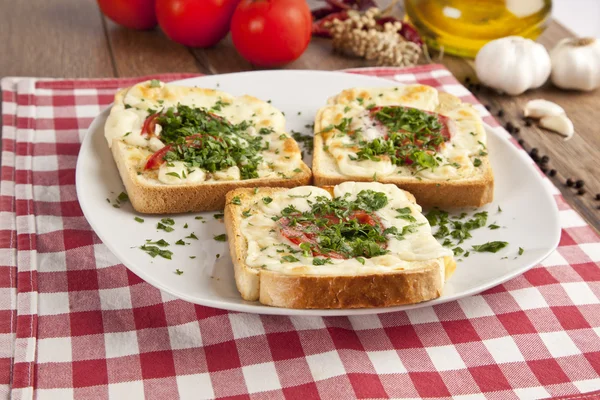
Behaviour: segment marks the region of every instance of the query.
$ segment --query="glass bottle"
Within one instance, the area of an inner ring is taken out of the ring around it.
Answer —
[[[419,30],[429,48],[439,49],[443,48],[444,52],[465,57],[474,57],[479,49],[489,41],[502,37],[516,35],[536,40],[549,22],[551,10],[551,0],[405,0],[405,7],[407,19]]]

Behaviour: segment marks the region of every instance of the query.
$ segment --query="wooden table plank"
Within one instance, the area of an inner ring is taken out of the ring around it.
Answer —
[[[28,0],[24,1],[0,0],[0,15],[4,16],[0,25],[0,55],[0,77],[7,76],[86,77],[113,77],[114,72],[106,39],[103,33],[102,18],[95,0]]]
[[[147,31],[139,31],[123,28],[105,17],[105,25],[108,41],[118,77],[139,76],[171,72],[210,73],[198,63],[192,52],[184,46],[171,41],[163,34],[159,28]]]

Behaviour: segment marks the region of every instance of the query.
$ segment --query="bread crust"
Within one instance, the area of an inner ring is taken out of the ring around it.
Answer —
[[[300,166],[302,172],[295,174],[291,179],[277,178],[265,178],[231,181],[204,182],[192,185],[168,185],[159,183],[149,184],[139,178],[134,163],[129,161],[126,149],[128,145],[116,138],[111,147],[113,156],[133,208],[138,212],[148,214],[170,214],[190,212],[211,211],[222,210],[225,205],[225,197],[227,193],[237,188],[249,188],[271,186],[276,186],[288,188],[310,184],[312,175],[310,168],[302,162]]]
[[[418,204],[424,207],[458,208],[465,207],[479,207],[493,201],[494,177],[488,156],[480,157],[482,164],[479,168],[483,169],[483,174],[475,178],[447,181],[442,179],[438,180],[419,180],[403,177],[392,176],[374,177],[377,182],[393,184],[413,194]],[[371,177],[364,177],[344,175],[338,171],[332,174],[324,171],[324,164],[328,162],[338,165],[330,154],[323,150],[324,142],[321,135],[315,133],[312,168],[313,174],[313,181],[316,186],[335,185],[348,181],[370,182],[375,180]],[[439,92],[440,105],[438,107],[438,112],[443,112],[451,110],[461,104],[461,99],[447,93]],[[320,108],[315,118],[315,132],[322,130],[321,119],[324,108]]]
[[[339,275],[331,275],[287,274],[279,272],[249,267],[245,262],[247,255],[247,242],[241,231],[241,214],[245,204],[253,201],[254,196],[267,196],[287,188],[263,188],[256,195],[252,189],[240,188],[228,193],[226,197],[225,216],[225,223],[229,241],[230,254],[233,261],[237,288],[244,299],[250,301],[258,301],[263,304],[278,307],[302,309],[331,309],[385,307],[423,302],[439,297],[442,293],[445,281],[454,271],[456,264],[451,256],[433,260],[422,268],[382,273],[372,273],[351,276]],[[232,205],[231,200],[236,196],[240,198],[241,205]],[[440,268],[445,268],[442,276]]]

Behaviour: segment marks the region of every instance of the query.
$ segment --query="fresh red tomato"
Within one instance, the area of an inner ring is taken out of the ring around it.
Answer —
[[[157,23],[155,11],[155,0],[97,0],[101,11],[109,18],[118,24],[133,29],[151,29],[155,27]]]
[[[228,33],[232,15],[239,0],[156,0],[156,12],[159,24],[167,36],[175,42],[192,47],[207,47],[215,45]]]
[[[233,16],[231,27],[233,43],[240,54],[253,64],[266,67],[277,66],[290,62],[298,58],[305,51],[311,38],[312,18],[309,8],[305,0],[242,0],[237,7]]]

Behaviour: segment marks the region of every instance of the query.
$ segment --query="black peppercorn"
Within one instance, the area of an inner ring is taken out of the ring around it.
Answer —
[[[524,146],[525,142],[523,139],[519,139],[518,141],[519,145]]]
[[[586,190],[582,188],[580,188],[577,192],[578,196],[579,194],[580,196],[585,194],[586,192]]]
[[[584,186],[584,181],[580,179],[575,182],[575,188],[583,188]]]
[[[491,110],[491,106],[489,105],[488,105],[483,106],[487,109],[486,110],[490,111]]]
[[[541,163],[545,163],[544,164],[549,162],[549,157],[546,155],[544,155],[541,159]]]
[[[497,116],[499,117],[503,117],[505,113],[503,109],[501,109],[497,112]]]
[[[551,169],[549,172],[549,176],[553,177],[556,176],[557,172],[555,169]]]
[[[481,89],[481,84],[478,83],[474,85],[474,90],[476,91],[480,91]]]
[[[541,166],[540,168],[543,173],[546,174],[544,173],[548,172],[548,168],[545,166]]]
[[[465,83],[467,83],[467,84],[471,82],[471,78],[470,77],[466,77],[465,79]]]
[[[536,154],[532,154],[534,155],[531,155],[532,160],[537,163],[541,160],[540,159],[538,155]]]
[[[513,133],[514,131],[514,126],[511,122],[507,122],[505,126],[506,130],[510,133]]]
[[[600,193],[596,194],[595,199],[599,201],[600,201]]]
[[[536,155],[538,154],[538,150],[537,148],[533,148],[531,149],[529,154],[532,156]]]
[[[518,127],[514,127],[514,130],[513,130],[515,134],[519,134],[520,132],[520,128]]]
[[[530,120],[526,120],[525,122],[525,126],[527,127],[531,127],[532,126],[532,122]]]
[[[566,185],[569,187],[572,187],[574,185],[574,181],[570,178],[569,177],[566,181]]]

